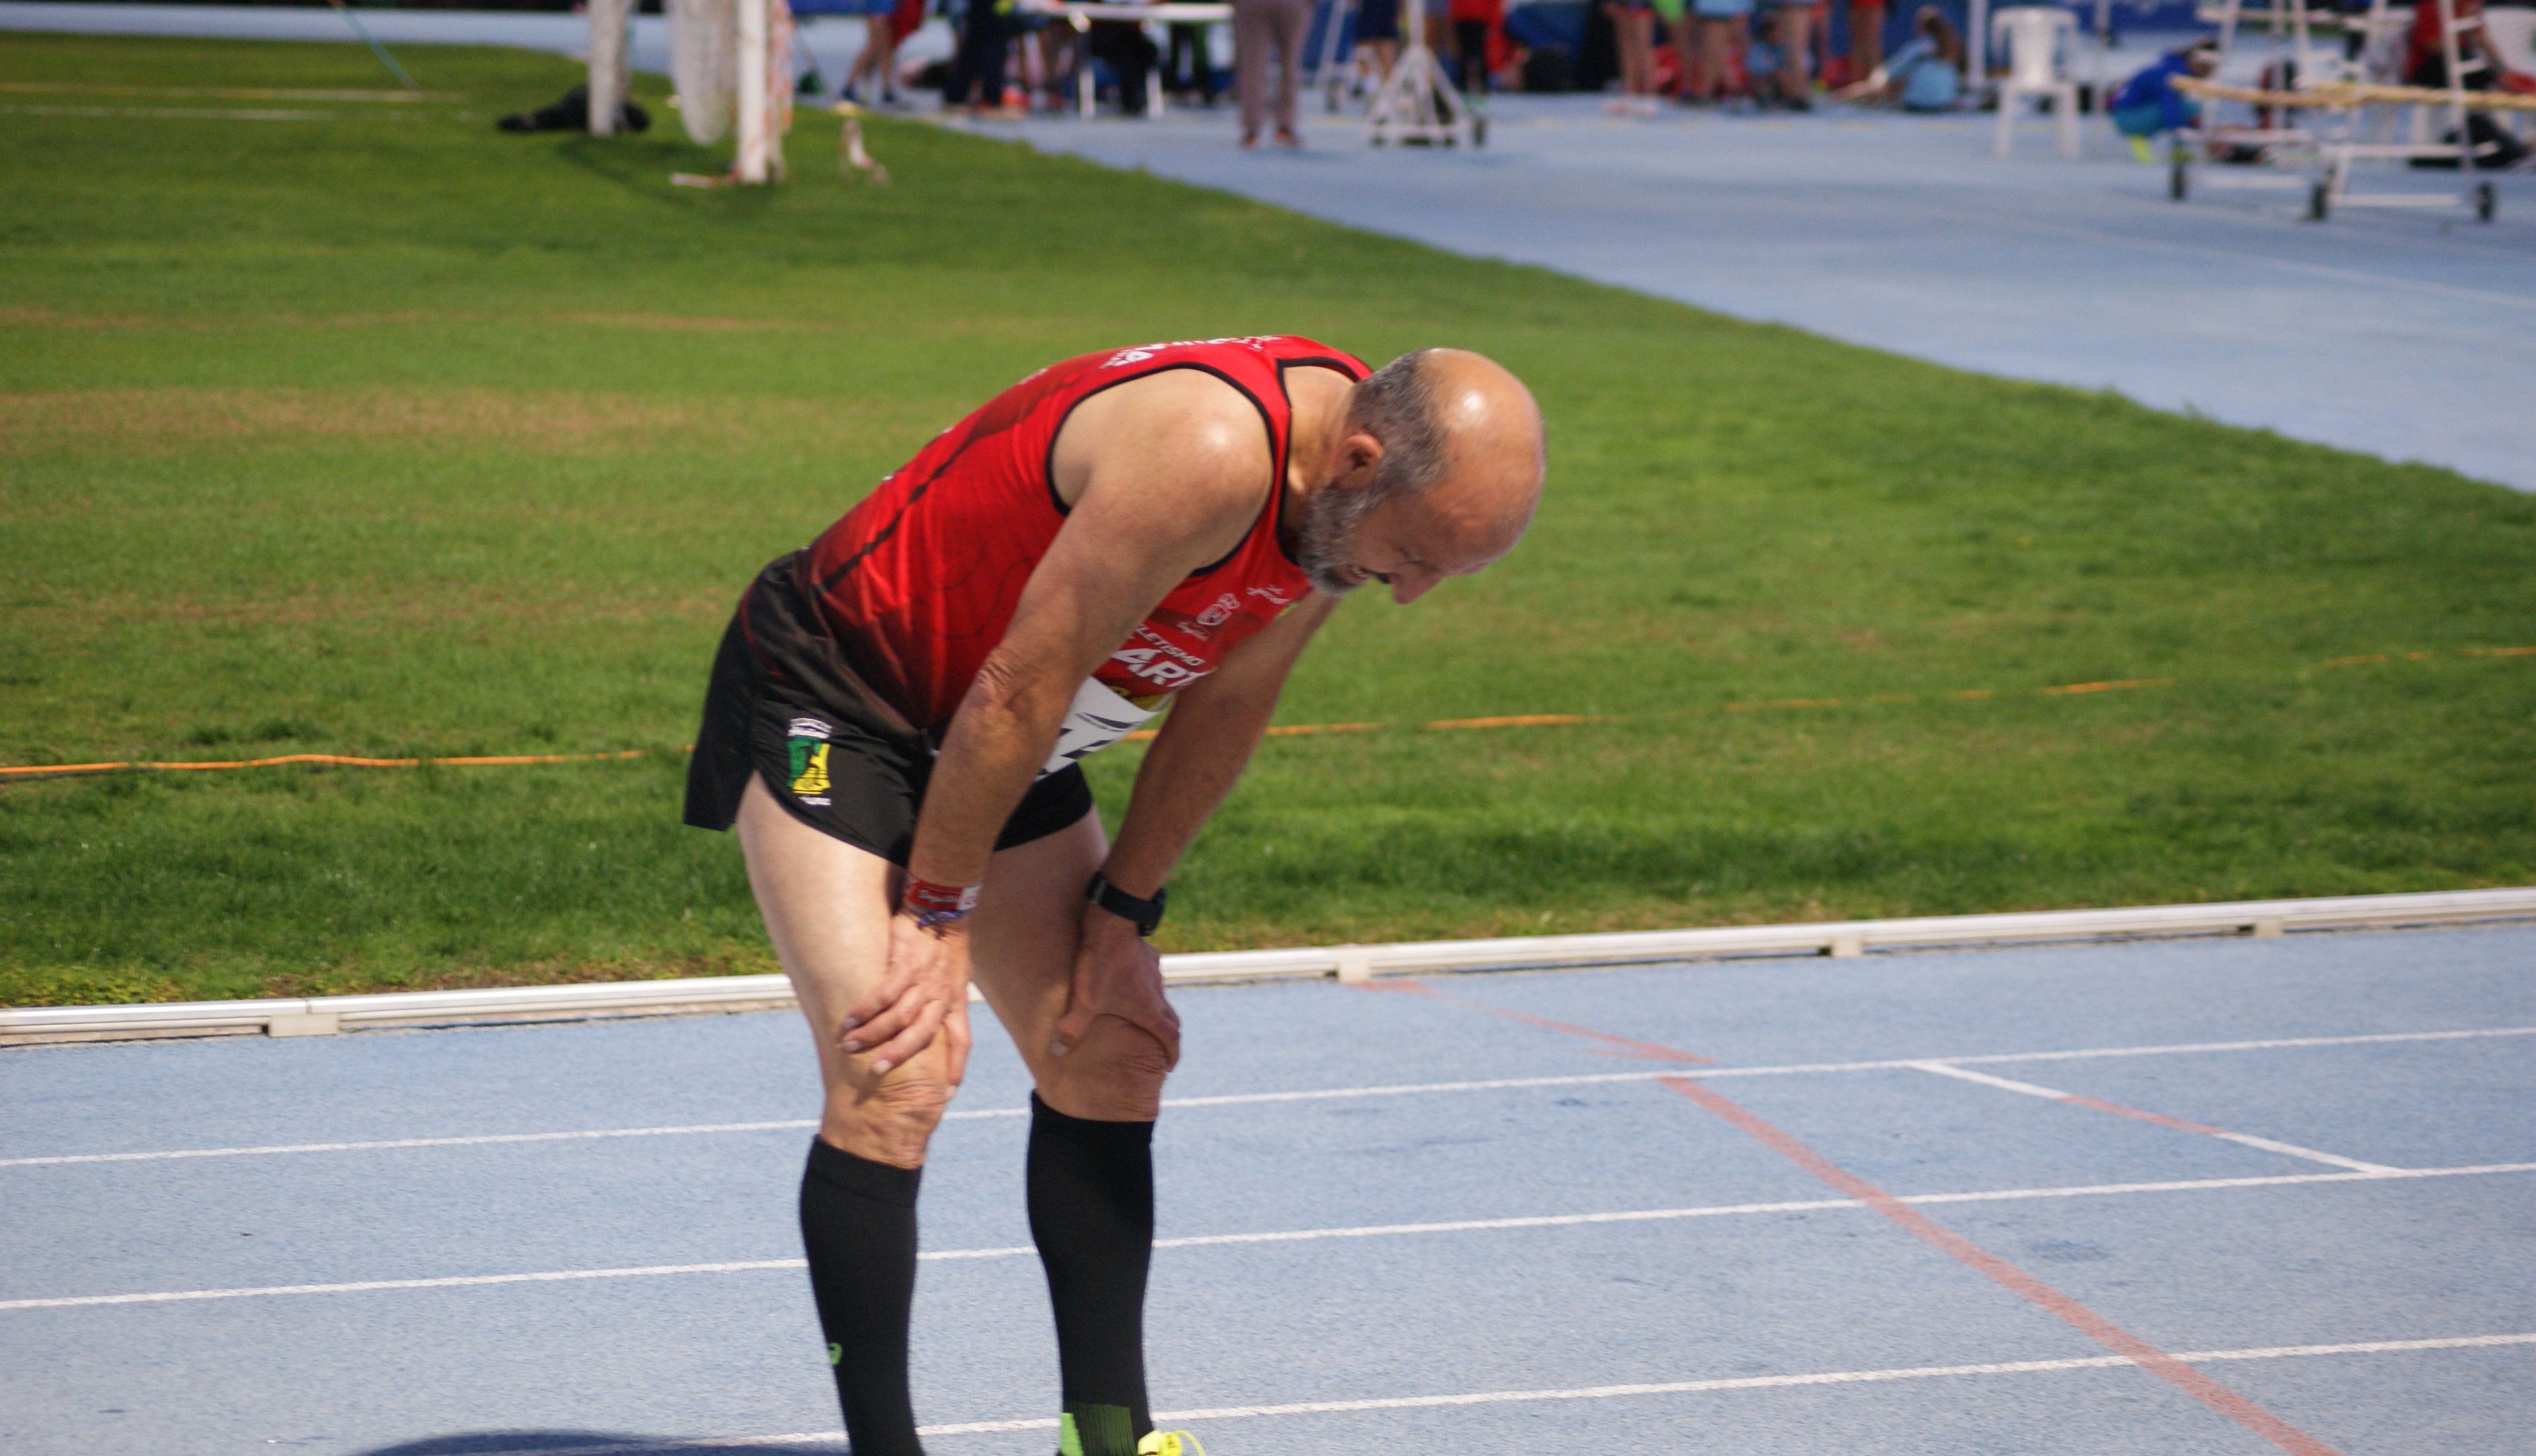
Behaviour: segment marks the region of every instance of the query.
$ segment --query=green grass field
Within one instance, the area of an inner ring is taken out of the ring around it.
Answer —
[[[804,113],[782,189],[695,192],[666,179],[727,161],[668,138],[501,137],[492,116],[547,101],[575,78],[560,58],[406,47],[425,102],[183,95],[175,89],[371,90],[385,79],[358,47],[18,37],[0,47],[0,764],[648,750],[636,759],[528,768],[282,769],[15,782],[0,791],[0,1001],[31,1004],[768,970],[734,844],[675,824],[682,759],[715,635],[754,568],[814,535],[936,428],[1050,358],[1149,339],[1303,332],[1377,360],[1426,343],[1486,349],[1532,381],[1552,426],[1552,490],[1530,539],[1502,565],[1408,608],[1352,601],[1299,674],[1280,721],[1391,728],[1274,739],[1176,881],[1170,945],[1196,948],[2458,887],[2536,881],[2536,657],[2489,651],[2536,645],[2536,500],[2457,477],[2147,411],[2117,398],[1978,378],[1519,268],[1457,258],[1212,194],[913,123],[872,126],[890,187],[839,179],[833,118]],[[1426,721],[1510,715],[1607,715],[1583,725],[1427,730]],[[1138,749],[1096,759],[1095,784],[1114,814]],[[322,113],[262,120],[125,114],[227,107]],[[2035,688],[2131,678],[2171,683],[2074,695]]]

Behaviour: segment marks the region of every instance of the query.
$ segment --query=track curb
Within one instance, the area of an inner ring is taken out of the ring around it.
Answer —
[[[1165,981],[1174,984],[1334,979],[1345,983],[1415,974],[1601,966],[1797,955],[1855,957],[1870,952],[1943,947],[2230,935],[2274,936],[2297,932],[2449,925],[2536,918],[2536,887],[2485,890],[1651,931],[1181,954],[1163,957]],[[0,1009],[0,1044],[253,1034],[281,1037],[326,1035],[363,1028],[736,1012],[790,1006],[794,998],[782,975],[213,1002]]]

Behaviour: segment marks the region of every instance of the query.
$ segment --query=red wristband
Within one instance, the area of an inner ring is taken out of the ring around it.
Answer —
[[[906,882],[902,897],[901,910],[914,913],[919,928],[947,934],[947,928],[973,912],[979,901],[979,886],[951,887],[919,879],[911,875]]]

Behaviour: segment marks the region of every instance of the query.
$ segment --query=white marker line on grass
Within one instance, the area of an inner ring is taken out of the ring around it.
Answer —
[[[2398,1171],[2387,1166],[2360,1161],[2257,1136],[2233,1131],[2029,1083],[2016,1081],[1930,1060],[1915,1064],[1918,1070],[2028,1096],[2102,1110],[2171,1128],[2187,1131],[2277,1154],[2368,1173],[2385,1173]]]
[[[0,1311],[287,1296],[454,1288],[582,1280],[802,1269],[803,1259],[781,1259],[585,1270],[0,1300]],[[1157,1249],[1670,1221],[1684,1219],[1863,1208],[1855,1199],[1833,1198],[1732,1205],[1181,1236],[1156,1239]],[[2484,1175],[2536,1171],[2536,1162],[2439,1169],[2300,1174],[1905,1195],[1898,1202],[1929,1205]],[[919,1261],[983,1261],[1024,1257],[1037,1252],[1032,1246],[1005,1246],[922,1252]]]
[[[1158,1424],[1296,1416],[1811,1387],[2124,1367],[2133,1362],[2119,1355],[2078,1358],[1623,1384],[1558,1389],[1509,1390],[1435,1395],[1208,1408],[1156,1413]],[[2189,1352],[2178,1353],[2181,1361],[2206,1362],[2457,1350],[2536,1345],[2536,1332],[2445,1338]],[[572,1448],[572,1456],[635,1456],[746,1446],[782,1446],[844,1441],[844,1431],[829,1431],[637,1442]],[[927,1437],[1054,1429],[1059,1422],[1048,1417],[944,1424],[919,1427],[919,1434]],[[483,1456],[552,1456],[551,1447],[479,1453]]]
[[[2522,1027],[2009,1053],[1753,1066],[1696,1066],[1659,1070],[1399,1084],[1165,1099],[1166,1108],[1206,1108],[1470,1092],[1624,1084],[1683,1076],[1701,1079],[1928,1068],[1929,1064],[1963,1065],[2392,1044],[2536,1036],[2536,1027]],[[0,1159],[0,1167],[355,1151],[815,1128],[814,1118],[700,1125],[241,1147]],[[945,1120],[1003,1119],[1028,1115],[1026,1107],[949,1110]]]
[[[319,111],[265,109],[82,106],[50,105],[0,105],[0,113],[46,116],[173,119],[279,120],[336,120],[335,113]]]

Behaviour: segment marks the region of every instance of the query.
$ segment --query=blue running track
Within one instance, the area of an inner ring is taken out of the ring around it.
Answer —
[[[1151,1305],[1156,1397],[1224,1456],[1341,1452],[2057,1453],[2531,1453],[2536,1430],[2536,926],[1926,954],[1182,991],[1189,1049],[1159,1143],[1164,1239]],[[836,1449],[841,1445],[791,1215],[816,1094],[804,1031],[790,1013],[716,1018],[17,1049],[0,1054],[0,1447],[15,1454]],[[991,1028],[927,1176],[916,1383],[934,1452],[1046,1453],[1055,1394],[1049,1321],[1019,1200],[1025,1082]]]

